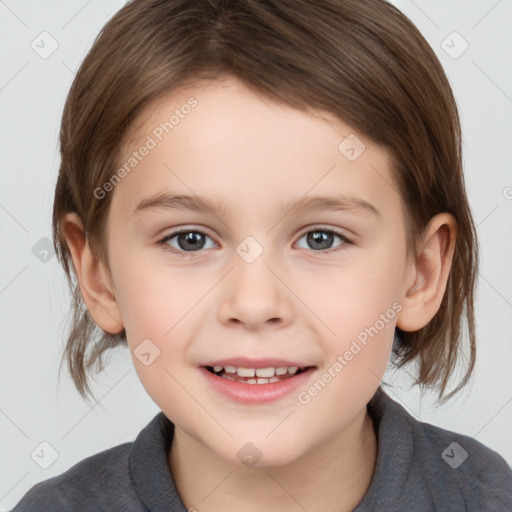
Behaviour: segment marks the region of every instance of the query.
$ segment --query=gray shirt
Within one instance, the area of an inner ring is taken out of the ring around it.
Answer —
[[[471,437],[458,434],[418,421],[379,388],[368,407],[378,438],[378,452],[375,472],[368,491],[353,512],[512,512],[512,471],[501,456]],[[135,441],[119,445],[91,456],[79,462],[62,474],[36,484],[23,497],[12,512],[68,512],[72,511],[89,512],[140,512],[144,511],[188,512],[177,492],[167,462],[167,456],[175,427],[160,411],[138,435]]]

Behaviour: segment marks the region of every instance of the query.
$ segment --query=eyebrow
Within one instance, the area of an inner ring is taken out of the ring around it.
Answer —
[[[307,197],[305,196],[298,199],[292,199],[287,202],[281,203],[281,212],[289,212],[300,213],[318,210],[343,211],[354,211],[368,213],[380,217],[382,216],[375,206],[361,198],[350,196],[317,196]],[[181,194],[177,195],[165,193],[162,193],[142,199],[134,209],[133,214],[136,215],[156,209],[171,210],[175,209],[180,210],[188,210],[200,212],[225,212],[229,211],[224,201],[215,200],[195,195],[194,196]]]

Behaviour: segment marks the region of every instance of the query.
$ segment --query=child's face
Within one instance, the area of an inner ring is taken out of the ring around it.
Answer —
[[[116,298],[136,370],[148,394],[181,431],[228,460],[239,463],[250,441],[264,456],[259,463],[271,465],[289,463],[340,434],[358,431],[365,416],[366,405],[378,386],[389,359],[400,303],[407,289],[410,269],[406,253],[404,212],[386,153],[358,134],[366,148],[354,161],[349,145],[337,147],[354,130],[324,112],[324,120],[261,98],[234,80],[173,92],[143,118],[120,160],[120,167],[137,151],[137,163],[114,189],[108,224],[108,247]],[[279,384],[246,384],[250,403],[224,393],[211,384],[213,378],[229,389],[233,382],[207,373],[203,364],[241,357],[278,359],[314,368],[295,378],[301,384],[271,401],[263,387],[283,387]],[[159,194],[185,195],[222,203],[225,209],[212,212],[183,208],[135,210],[140,201]],[[344,209],[322,208],[298,211],[288,209],[294,200],[342,196],[367,201],[380,213],[365,208]],[[179,228],[192,233],[188,238],[176,236],[160,246],[159,241]],[[174,114],[172,129],[167,133],[160,127]],[[267,400],[254,404],[255,393],[263,393]],[[182,108],[193,95],[198,105]],[[345,243],[334,231],[351,241]]]

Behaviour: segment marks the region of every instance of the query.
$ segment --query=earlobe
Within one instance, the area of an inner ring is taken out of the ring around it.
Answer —
[[[404,331],[415,331],[424,327],[435,315],[439,309],[445,292],[453,257],[457,232],[457,225],[454,217],[448,213],[440,213],[432,218],[425,229],[423,239],[416,261],[412,263],[409,282],[406,283],[406,287],[402,302],[403,307],[397,318],[397,326]]]
[[[105,331],[114,334],[120,332],[124,327],[120,309],[113,292],[113,287],[108,278],[108,274],[102,262],[94,256],[84,233],[82,221],[76,213],[67,213],[61,223],[62,227],[72,258],[76,276],[78,280],[83,298],[90,313],[97,325]]]

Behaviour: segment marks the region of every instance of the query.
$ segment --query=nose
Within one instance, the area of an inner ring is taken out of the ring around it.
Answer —
[[[280,274],[279,267],[264,251],[256,260],[250,263],[235,253],[233,259],[233,270],[226,276],[224,284],[220,292],[222,297],[218,310],[219,320],[224,324],[230,326],[239,324],[250,330],[272,327],[284,327],[291,323],[294,312],[290,291],[286,285],[286,279]]]

